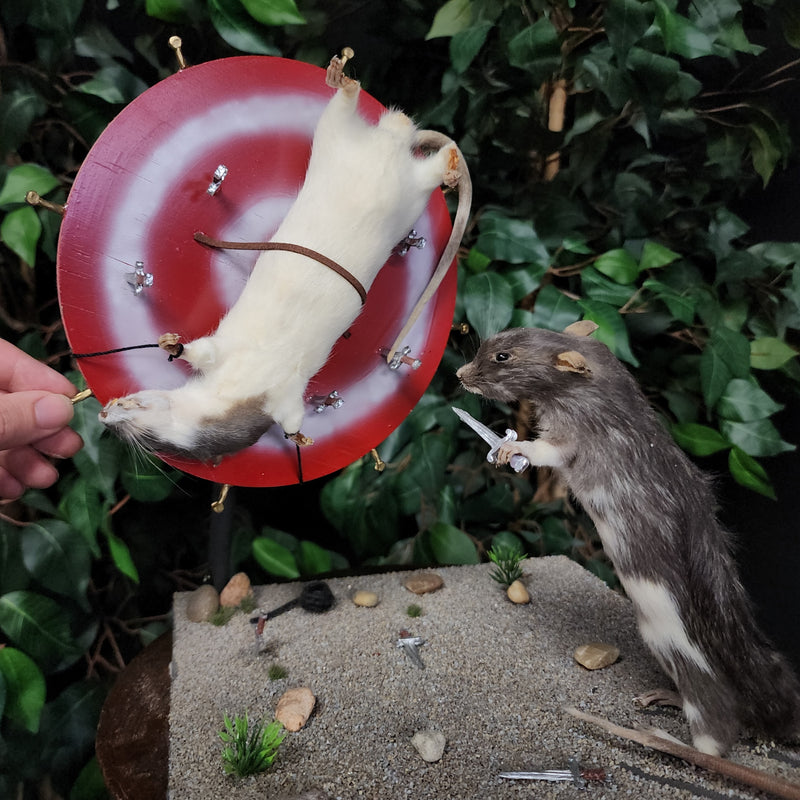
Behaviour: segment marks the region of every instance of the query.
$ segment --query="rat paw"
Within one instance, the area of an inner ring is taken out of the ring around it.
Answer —
[[[506,442],[499,447],[496,453],[496,463],[498,466],[508,464],[512,456],[522,452],[518,442]]]
[[[634,702],[644,708],[652,706],[670,706],[678,708],[683,708],[683,701],[680,695],[676,692],[672,690],[658,688],[646,692],[634,698]]]
[[[458,147],[454,144],[447,148],[446,156],[447,160],[446,170],[442,179],[442,184],[452,189],[456,187],[459,183],[462,171],[460,167]]]
[[[180,335],[175,333],[165,333],[158,337],[158,346],[167,352],[171,357],[179,357],[182,353],[184,348],[180,341]]]
[[[290,441],[292,441],[299,446],[308,446],[314,444],[314,439],[303,435],[299,430],[297,433],[291,434],[285,434],[285,438]]]
[[[326,71],[326,85],[332,88],[345,90],[346,93],[351,94],[357,90],[359,85],[358,82],[348,77],[344,73],[344,63],[339,56],[333,56],[330,61]]]

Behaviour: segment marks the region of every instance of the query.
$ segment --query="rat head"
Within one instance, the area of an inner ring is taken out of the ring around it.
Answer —
[[[227,404],[216,397],[211,404],[206,397],[194,397],[192,382],[179,389],[167,390],[147,390],[110,400],[99,414],[100,421],[121,438],[130,444],[146,451],[203,461],[214,459],[238,451],[255,443],[274,421],[264,412],[262,397]]]
[[[571,326],[563,333],[531,328],[521,328],[504,331],[486,340],[480,347],[473,361],[460,368],[457,375],[466,389],[487,398],[509,402],[522,399],[532,400],[560,396],[584,390],[598,373],[604,371],[603,363],[613,357],[604,345],[586,337],[597,327],[589,323],[576,323],[576,327]]]

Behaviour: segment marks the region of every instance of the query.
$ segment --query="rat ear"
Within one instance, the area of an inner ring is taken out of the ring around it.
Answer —
[[[591,372],[588,363],[582,354],[576,351],[567,351],[557,355],[555,361],[555,368],[560,371],[571,372],[582,374],[586,374]]]
[[[563,332],[567,334],[579,337],[583,337],[591,335],[599,326],[590,320],[581,320],[567,326]]]

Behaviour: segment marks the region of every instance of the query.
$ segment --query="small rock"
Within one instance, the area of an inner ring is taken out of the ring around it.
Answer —
[[[280,721],[288,731],[296,732],[301,729],[306,723],[314,708],[316,699],[310,689],[306,687],[300,687],[287,690],[278,701],[275,714],[276,719]]]
[[[616,662],[619,657],[620,653],[618,648],[612,645],[597,642],[593,642],[579,646],[574,653],[574,659],[581,665],[590,670],[600,669],[608,666]]]
[[[220,595],[220,606],[227,607],[235,608],[239,606],[245,598],[252,595],[252,589],[250,579],[243,571],[234,575],[229,581],[223,589]]]
[[[436,591],[444,585],[444,581],[440,576],[434,573],[419,573],[408,578],[404,584],[405,588],[414,593],[419,595]]]
[[[439,761],[443,755],[446,743],[446,738],[441,732],[435,731],[417,731],[411,739],[411,743],[425,761],[431,763]]]
[[[206,584],[191,592],[186,607],[186,616],[189,621],[194,622],[206,622],[215,614],[219,607],[219,596],[215,588],[211,584]]]
[[[507,595],[510,601],[516,604],[525,604],[530,602],[530,596],[524,584],[519,580],[515,580],[508,586]]]
[[[352,600],[355,605],[363,607],[373,607],[377,606],[379,602],[379,597],[375,592],[361,590],[354,593]]]

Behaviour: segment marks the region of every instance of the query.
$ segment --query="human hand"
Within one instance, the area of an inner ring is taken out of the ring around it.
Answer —
[[[10,499],[19,498],[27,488],[46,488],[57,480],[59,474],[49,459],[72,457],[82,446],[82,440],[78,434],[67,426],[74,413],[72,404],[69,399],[77,390],[67,378],[26,354],[8,342],[0,340],[0,497]]]

